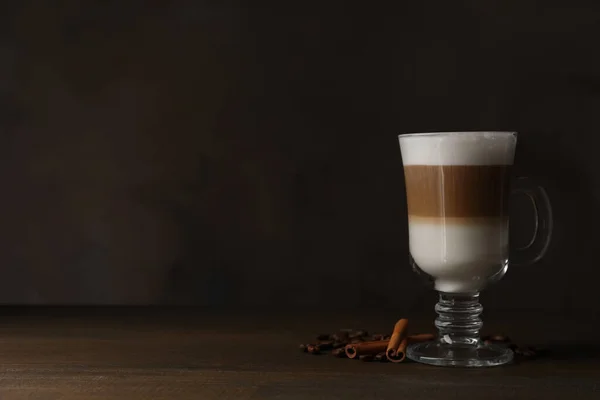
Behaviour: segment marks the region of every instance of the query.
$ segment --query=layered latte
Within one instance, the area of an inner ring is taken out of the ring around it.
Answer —
[[[409,221],[409,242],[411,255],[418,267],[433,278],[437,290],[450,293],[462,293],[480,291],[491,277],[502,272],[508,262],[508,204],[510,167],[513,163],[516,137],[494,132],[475,133],[466,132],[453,135],[419,134],[399,137],[405,175]]]

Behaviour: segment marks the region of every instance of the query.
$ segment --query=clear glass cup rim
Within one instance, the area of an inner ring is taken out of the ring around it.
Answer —
[[[517,131],[440,131],[438,132],[418,132],[398,134],[398,138],[418,137],[422,137],[451,136],[455,136],[467,134],[473,135],[474,134],[478,135],[489,134],[497,135],[502,136],[517,136]]]

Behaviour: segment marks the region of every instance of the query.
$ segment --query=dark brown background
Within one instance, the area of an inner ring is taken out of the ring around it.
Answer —
[[[131,1],[14,1],[0,5],[0,105],[2,197],[0,302],[55,304],[188,304],[212,306],[249,306],[402,307],[424,289],[407,264],[406,216],[401,162],[396,136],[399,132],[468,129],[512,129],[520,131],[516,173],[537,176],[552,196],[555,214],[554,244],[545,260],[536,266],[513,270],[484,297],[484,305],[492,308],[593,309],[598,306],[597,229],[600,188],[599,155],[600,103],[599,8],[596,2],[544,2],[543,8],[535,1],[401,1],[389,6],[291,3],[270,6],[198,1],[151,2]]]

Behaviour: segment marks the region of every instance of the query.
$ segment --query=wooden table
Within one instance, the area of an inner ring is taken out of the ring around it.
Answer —
[[[380,314],[339,313],[335,314],[305,313],[300,314],[212,313],[191,309],[147,309],[75,308],[71,309],[5,309],[0,326],[0,399],[14,400],[25,399],[220,399],[347,399],[481,399],[490,400],[503,398],[542,399],[600,399],[600,346],[595,343],[598,319],[533,314],[486,315],[487,331],[507,331],[515,342],[550,346],[551,353],[548,357],[502,367],[483,369],[460,369],[438,368],[413,363],[393,364],[373,363],[304,354],[298,350],[298,344],[312,338],[316,333],[333,331],[346,327],[364,328],[374,331],[389,331],[395,321],[395,316]],[[431,331],[432,315],[411,321],[413,329]]]

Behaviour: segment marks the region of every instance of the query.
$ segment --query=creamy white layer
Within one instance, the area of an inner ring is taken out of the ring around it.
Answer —
[[[508,220],[485,218],[469,220],[465,219],[447,219],[447,220],[409,217],[409,242],[411,255],[419,268],[434,278],[436,290],[452,293],[462,293],[482,290],[490,278],[505,267],[508,260]]]
[[[404,165],[513,165],[514,155],[517,138],[515,133],[511,132],[448,132],[446,133],[428,133],[422,134],[400,135],[399,140],[402,157]]]

